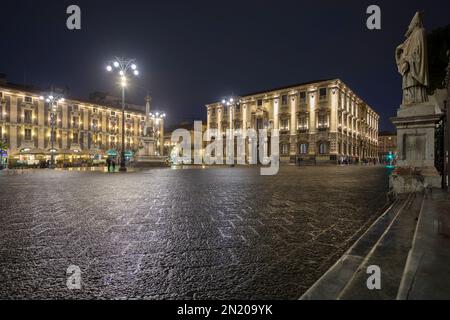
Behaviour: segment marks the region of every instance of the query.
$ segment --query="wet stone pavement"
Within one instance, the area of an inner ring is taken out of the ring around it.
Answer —
[[[56,298],[83,299],[297,299],[331,266],[368,226],[385,203],[388,181],[386,170],[380,167],[283,167],[277,176],[261,176],[255,168],[222,168],[172,170],[168,168],[122,174],[118,173],[53,171],[45,170],[16,175],[0,174],[0,299],[52,299]],[[81,268],[82,290],[69,290],[66,285],[67,269],[71,264]]]

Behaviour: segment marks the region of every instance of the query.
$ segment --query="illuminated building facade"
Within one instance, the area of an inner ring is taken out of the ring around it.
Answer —
[[[378,152],[379,158],[381,163],[386,163],[388,162],[390,157],[394,157],[395,158],[397,154],[397,133],[395,132],[391,132],[383,131],[379,133],[378,146]]]
[[[102,162],[108,156],[114,156],[120,153],[121,146],[122,118],[122,109],[104,96],[102,100],[96,93],[92,100],[87,101],[66,98],[63,102],[57,104],[57,115],[55,121],[55,140],[56,160],[57,166]],[[51,136],[50,112],[48,103],[40,99],[42,92],[29,87],[11,84],[3,78],[0,82],[0,139],[8,146],[7,155],[10,166],[18,164],[27,165],[36,165],[40,162],[50,160]],[[139,106],[127,105],[125,113],[125,139],[127,155],[134,155],[140,147],[145,121],[145,113],[139,110]],[[158,154],[163,152],[164,119],[157,119],[154,130],[157,138]]]
[[[280,129],[280,160],[286,162],[330,162],[334,163],[351,160],[356,161],[374,159],[378,158],[378,129],[379,115],[339,79],[311,82],[249,94],[229,100],[225,100],[207,105],[207,129],[217,129],[217,138],[225,139],[226,130],[230,129],[241,132],[245,137],[247,129],[269,129]],[[224,155],[226,151],[224,146]]]

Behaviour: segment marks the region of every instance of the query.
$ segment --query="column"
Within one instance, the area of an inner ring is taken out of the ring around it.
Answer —
[[[333,132],[337,132],[338,120],[338,88],[336,87],[332,87],[334,88],[330,88],[329,92],[331,92],[331,104],[330,123],[330,132],[335,133]]]
[[[307,93],[309,97],[309,138],[310,136],[309,143],[309,154],[311,155],[315,155],[316,153],[316,143],[315,139],[316,129],[317,128],[316,123],[316,102],[317,88],[313,87],[312,87],[308,89]]]
[[[217,110],[217,127],[218,137],[215,138],[221,138],[222,130],[221,121],[222,123],[222,117],[223,107],[218,107]]]
[[[277,98],[273,100],[273,125],[274,129],[279,129],[279,99]]]
[[[290,136],[291,134],[290,141],[290,154],[291,158],[296,156],[297,151],[297,141],[296,136],[297,128],[297,124],[296,117],[297,119],[296,107],[298,103],[298,94],[294,96],[289,97],[291,106],[290,109]]]

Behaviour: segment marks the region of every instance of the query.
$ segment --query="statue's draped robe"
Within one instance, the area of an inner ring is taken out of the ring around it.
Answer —
[[[403,75],[403,104],[419,103],[428,101],[426,89],[429,83],[428,76],[427,51],[425,28],[416,28],[402,45],[398,46],[396,57],[399,72]]]

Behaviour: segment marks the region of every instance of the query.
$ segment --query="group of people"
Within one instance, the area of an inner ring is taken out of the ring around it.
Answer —
[[[106,161],[107,163],[108,172],[115,172],[116,162],[116,160],[114,158],[108,157]]]

